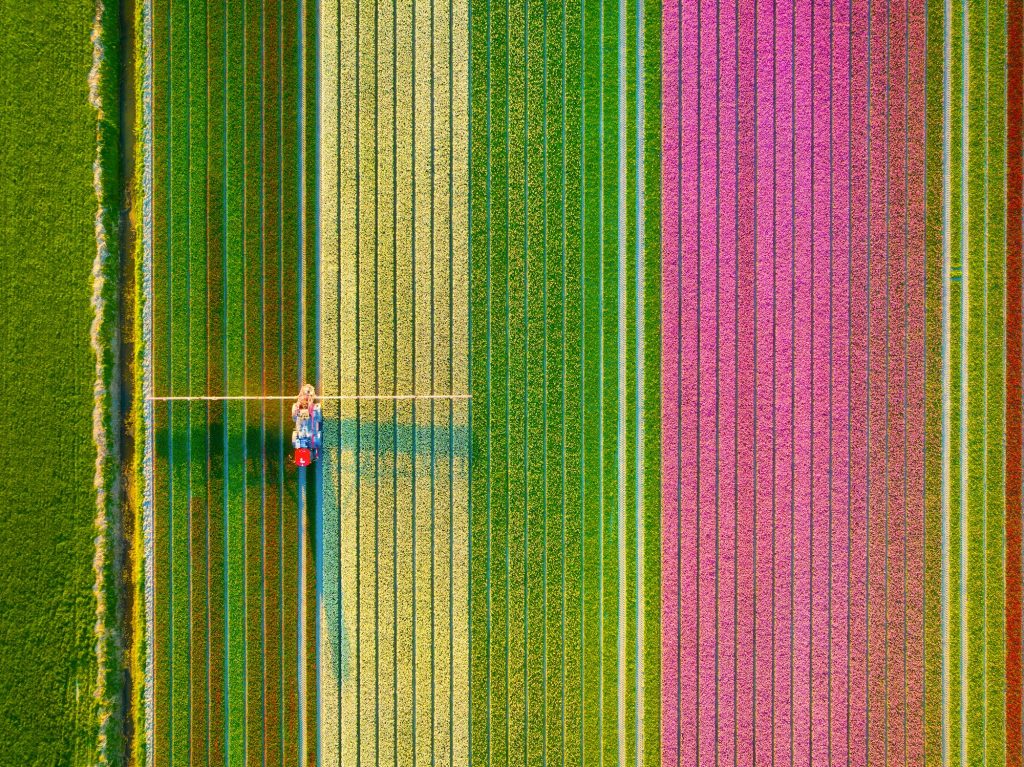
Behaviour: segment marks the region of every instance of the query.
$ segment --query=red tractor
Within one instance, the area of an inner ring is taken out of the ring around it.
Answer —
[[[294,462],[297,467],[306,467],[318,460],[320,449],[322,445],[322,413],[320,404],[316,400],[315,388],[309,384],[304,384],[301,389],[296,402],[292,405],[291,416],[295,424],[292,436],[292,443],[294,450]]]

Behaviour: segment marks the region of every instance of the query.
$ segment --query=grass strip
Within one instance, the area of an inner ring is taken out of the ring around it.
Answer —
[[[121,9],[118,4],[97,2],[93,24],[93,67],[89,74],[90,102],[96,113],[96,146],[94,181],[97,209],[95,222],[96,256],[93,265],[93,324],[90,332],[96,360],[96,397],[93,414],[93,436],[97,451],[95,486],[97,491],[96,544],[93,566],[95,575],[97,680],[96,684],[97,760],[109,764],[121,764],[126,756],[121,692],[124,676],[122,605],[118,604],[122,562],[118,531],[122,491],[119,479],[120,439],[120,372],[117,367],[118,349],[119,283],[121,241],[118,214],[122,198],[121,135],[119,104],[122,70],[122,55],[120,35]]]

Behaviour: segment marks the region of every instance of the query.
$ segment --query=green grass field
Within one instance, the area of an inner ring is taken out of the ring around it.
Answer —
[[[3,603],[3,628],[0,633],[0,765],[97,764],[101,746],[95,625],[98,613],[93,566],[97,497],[94,482],[96,455],[92,422],[96,360],[90,345],[92,267],[97,251],[93,165],[97,155],[97,113],[90,103],[89,78],[93,55],[92,28],[97,7],[92,1],[73,0],[60,3],[28,4],[4,1],[0,6],[4,22],[0,38],[0,159],[4,170],[0,182],[0,268],[3,272],[0,362],[0,394],[7,402],[30,402],[34,418],[18,405],[0,410],[0,422],[7,437],[0,448],[0,589]]]

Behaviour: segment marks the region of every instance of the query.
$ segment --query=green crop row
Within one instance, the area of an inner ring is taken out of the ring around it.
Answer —
[[[211,393],[226,392],[225,333],[226,320],[222,300],[225,284],[226,233],[223,226],[226,209],[225,136],[224,70],[226,9],[223,3],[207,3],[206,84],[210,97],[206,117],[208,191],[206,213],[209,226],[206,239],[207,255],[207,273],[206,277],[208,332],[207,384]],[[209,657],[208,764],[226,764],[227,692],[225,647],[227,622],[225,584],[227,557],[225,546],[227,523],[224,512],[226,443],[224,438],[227,413],[223,403],[212,403],[208,414],[210,452],[209,463],[208,571],[209,575]]]
[[[187,78],[189,131],[187,135],[188,269],[188,373],[186,388],[191,393],[208,392],[209,341],[207,325],[210,312],[207,213],[207,174],[209,159],[207,132],[208,117],[207,4],[193,0],[186,5],[188,58]],[[210,496],[208,476],[212,448],[207,403],[191,403],[187,411],[189,442],[187,446],[188,517],[189,577],[187,624],[190,635],[188,662],[189,701],[187,719],[190,730],[186,733],[193,763],[210,764],[208,729],[209,719],[207,696],[210,685],[208,658],[213,655],[207,618],[207,608],[211,591],[220,591],[220,581],[209,578],[209,522],[220,510],[219,504]]]
[[[244,107],[245,47],[243,9],[237,5],[226,16],[226,89],[225,204],[226,208],[225,253],[225,393],[241,393],[244,389],[244,244],[243,222],[244,200]],[[245,754],[245,560],[244,437],[243,404],[233,402],[226,404],[226,520],[225,543],[226,591],[225,618],[227,627],[225,668],[226,688],[225,692],[226,764],[232,767],[242,767]]]
[[[168,228],[170,256],[168,293],[169,297],[171,393],[191,394],[191,312],[196,309],[190,301],[190,281],[192,276],[191,161],[192,108],[193,96],[189,86],[193,52],[190,39],[189,3],[171,0],[170,4],[169,129],[169,177],[162,180],[170,189],[170,218],[162,223]],[[170,765],[190,764],[192,753],[190,707],[192,698],[190,666],[191,650],[191,497],[190,477],[192,460],[193,431],[190,427],[191,403],[173,403],[168,408],[170,503],[169,543],[170,581],[166,586],[169,592],[170,632],[168,639],[170,654]]]
[[[244,126],[242,195],[243,281],[242,309],[244,332],[244,393],[262,394],[263,359],[262,352],[264,307],[263,302],[263,287],[265,244],[262,240],[264,210],[263,187],[262,96],[264,84],[262,67],[263,47],[263,3],[259,0],[245,0],[243,13],[244,69],[242,116]],[[263,479],[261,406],[259,402],[245,402],[243,409],[243,421],[245,430],[243,551],[244,563],[243,607],[245,616],[244,646],[246,714],[245,725],[245,765],[252,767],[262,763],[263,741],[263,658],[262,635],[263,563],[261,542],[263,533]]]
[[[279,194],[280,190],[280,76],[280,3],[267,3],[265,10],[263,56],[264,60],[262,122],[265,147],[262,188],[263,206],[264,279],[263,348],[266,392],[270,394],[282,393],[281,353],[284,341],[281,324],[281,294],[288,277],[282,273]],[[283,681],[281,674],[282,637],[281,608],[281,556],[282,486],[285,474],[285,403],[267,402],[265,410],[264,514],[263,523],[265,542],[263,557],[264,670],[265,752],[266,764],[281,764],[281,704]]]

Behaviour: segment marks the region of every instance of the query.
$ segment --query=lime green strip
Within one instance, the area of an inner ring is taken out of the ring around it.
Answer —
[[[598,345],[599,389],[592,391],[601,410],[598,450],[599,483],[595,488],[599,494],[600,514],[597,526],[600,570],[597,591],[601,599],[598,641],[601,673],[599,729],[603,764],[616,763],[619,753],[618,691],[619,589],[619,539],[623,532],[619,526],[619,495],[627,489],[619,486],[618,440],[626,437],[618,432],[619,397],[618,392],[619,368],[618,342],[619,312],[619,166],[618,162],[619,130],[618,72],[619,68],[619,6],[617,0],[603,0],[597,21],[600,34],[597,72],[600,82],[596,112],[599,148],[597,177],[589,179],[597,184],[592,202],[598,204],[593,212],[599,223],[596,245],[601,264],[599,270],[585,275],[598,285],[599,336],[594,339]]]
[[[243,261],[244,393],[261,394],[263,365],[263,249],[261,239],[264,213],[262,181],[263,161],[262,109],[263,5],[262,0],[244,0],[240,9],[244,25],[244,51],[242,119],[244,128],[243,149]],[[257,767],[263,759],[263,714],[262,581],[263,463],[261,445],[261,404],[257,402],[243,403],[244,423],[244,514],[243,529],[244,547],[239,553],[244,557],[242,582],[245,627],[244,634],[245,760],[248,767]]]
[[[546,46],[547,19],[543,0],[524,2],[526,39],[524,63],[525,71],[524,124],[520,139],[524,161],[524,254],[526,259],[524,305],[525,376],[524,419],[526,439],[526,485],[524,531],[524,620],[525,652],[523,657],[525,714],[525,763],[531,764],[543,763],[547,733],[546,688],[550,683],[544,671],[548,657],[546,645],[547,541],[546,517],[549,506],[546,496],[550,454],[547,450],[548,386],[547,328],[546,321],[548,290],[546,249],[547,161],[545,121],[547,117]]]
[[[563,724],[566,763],[583,764],[584,700],[584,679],[585,663],[583,630],[585,597],[582,578],[584,563],[583,483],[581,478],[584,444],[583,337],[580,331],[584,321],[582,258],[583,242],[583,170],[581,152],[584,105],[582,86],[584,69],[582,5],[569,3],[564,6],[562,53],[564,58],[562,85],[565,99],[562,120],[564,186],[561,194],[565,209],[562,261],[564,273],[564,380],[565,392],[563,415],[565,421],[564,476],[563,480],[565,532],[564,556],[565,652],[565,684]]]
[[[643,120],[642,132],[644,151],[642,161],[643,191],[639,225],[643,227],[643,261],[642,288],[644,348],[639,350],[643,363],[643,435],[641,441],[643,472],[638,481],[638,492],[642,493],[642,557],[643,628],[640,638],[642,645],[642,699],[637,703],[644,716],[638,762],[650,767],[660,764],[661,702],[661,331],[661,178],[662,9],[658,0],[643,0],[642,34]]]
[[[208,348],[207,327],[207,138],[207,10],[206,3],[193,1],[188,6],[188,51],[189,57],[188,110],[189,128],[188,143],[188,214],[187,245],[189,254],[188,307],[188,379],[186,391],[190,393],[206,392]],[[190,564],[188,602],[190,642],[189,669],[189,718],[191,726],[189,736],[193,761],[209,761],[207,732],[209,719],[207,702],[210,683],[207,660],[209,651],[207,572],[207,534],[208,504],[219,513],[217,502],[208,492],[207,407],[204,403],[190,403],[187,412],[189,484],[188,547]]]
[[[660,394],[659,169],[660,7],[608,1],[592,6],[521,0],[504,4],[473,3],[470,143],[472,388],[471,761],[501,765],[564,761],[570,763],[657,761],[660,627]],[[640,77],[648,95],[640,112]]]

